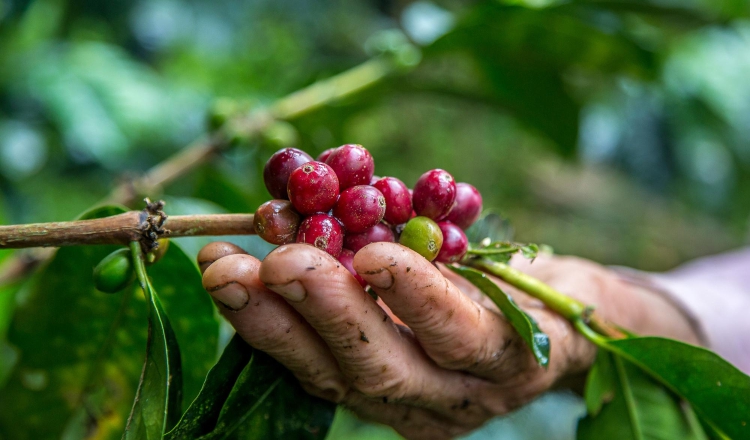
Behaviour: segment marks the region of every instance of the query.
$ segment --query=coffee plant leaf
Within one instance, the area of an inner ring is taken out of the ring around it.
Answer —
[[[660,383],[640,369],[621,357],[603,350],[598,354],[596,363],[590,374],[597,376],[593,379],[589,377],[585,393],[589,414],[578,422],[577,440],[609,439],[616,440],[657,440],[668,439],[705,440],[706,436],[698,424],[691,424],[689,410],[679,399]],[[597,402],[598,411],[592,412],[591,403]]]
[[[180,353],[177,338],[150,280],[145,273],[144,259],[140,255],[133,258],[140,285],[146,300],[148,311],[148,337],[146,349],[146,357],[132,409],[126,425],[122,440],[152,440],[161,439],[168,428],[178,422],[181,413],[182,395],[182,374]],[[132,246],[133,252],[140,252],[140,246]]]
[[[549,337],[539,327],[535,320],[518,306],[512,298],[493,282],[482,272],[467,267],[447,265],[450,269],[465,278],[482,291],[493,301],[530,348],[538,363],[546,368],[549,362],[550,344]]]
[[[120,438],[131,406],[142,367],[143,351],[147,338],[145,322],[145,302],[134,299],[136,285],[116,294],[107,294],[97,291],[93,286],[92,269],[106,256],[119,247],[113,246],[62,247],[48,264],[39,270],[16,294],[15,309],[7,330],[7,342],[17,359],[0,391],[0,438],[24,439],[59,438],[65,434],[71,435],[95,425],[99,439]],[[98,207],[82,215],[81,219],[101,217],[123,213],[119,207]]]
[[[250,360],[253,350],[239,335],[235,334],[223,352],[220,358],[208,373],[200,392],[183,415],[178,425],[165,436],[165,440],[192,439],[210,433],[215,427],[224,404],[238,378]]]
[[[678,341],[656,337],[636,337],[626,339],[610,341],[604,347],[613,353],[622,357],[640,368],[689,403],[699,418],[714,431],[725,437],[736,439],[750,438],[750,377],[716,354],[708,350]]]

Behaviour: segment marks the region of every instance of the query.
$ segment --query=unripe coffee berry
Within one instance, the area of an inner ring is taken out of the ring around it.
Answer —
[[[366,287],[367,283],[353,268],[353,259],[355,254],[356,253],[348,249],[344,248],[338,257],[339,262],[350,272],[363,288]]]
[[[368,244],[378,242],[395,242],[395,237],[393,231],[386,225],[382,223],[378,223],[378,224],[360,233],[351,233],[347,232],[344,238],[344,247],[351,250],[355,253]]]
[[[411,218],[412,210],[412,199],[408,187],[400,180],[394,177],[383,177],[372,185],[379,190],[385,198],[386,205],[386,209],[384,217],[385,221],[393,225],[395,225],[407,222]]]
[[[329,211],[334,205],[339,195],[339,182],[336,174],[331,167],[321,162],[311,161],[295,169],[290,176],[287,189],[289,199],[297,211],[304,215]]]
[[[355,233],[362,232],[378,224],[382,220],[386,210],[386,204],[384,196],[379,190],[372,186],[366,185],[357,185],[344,190],[341,194],[333,209],[333,215],[340,220],[347,232],[351,232]]]
[[[135,271],[132,264],[131,253],[129,249],[124,248],[114,251],[101,260],[93,270],[93,279],[95,287],[99,290],[106,293],[115,293],[127,287],[135,278]]]
[[[467,183],[456,183],[456,198],[454,206],[445,219],[465,230],[473,224],[480,216],[482,209],[482,197],[479,191],[473,186]]]
[[[446,221],[437,223],[443,235],[443,243],[440,251],[436,259],[438,262],[449,263],[454,263],[460,261],[464,256],[468,249],[468,240],[462,229],[458,226],[452,223]]]
[[[273,154],[266,163],[263,172],[264,181],[267,189],[274,199],[288,199],[287,191],[288,181],[291,174],[295,169],[304,164],[313,160],[312,157],[303,151],[293,148],[284,148]]]
[[[431,219],[423,216],[417,216],[408,221],[404,227],[399,239],[399,243],[413,250],[424,257],[429,261],[433,261],[439,253],[443,243],[443,238],[442,233],[437,223]]]
[[[413,204],[415,212],[419,216],[425,216],[437,221],[443,220],[453,207],[455,202],[456,194],[456,185],[454,179],[447,171],[440,169],[433,169],[423,174],[418,180],[413,189]]]
[[[274,199],[266,202],[259,207],[254,215],[253,224],[255,232],[259,237],[272,244],[280,245],[295,242],[299,226],[301,221],[300,216],[293,208],[292,203],[287,200]]]
[[[347,144],[334,149],[327,158],[326,162],[335,172],[339,179],[341,191],[356,185],[368,185],[374,173],[374,161],[370,153],[365,148],[360,145],[354,144]]]
[[[339,222],[330,214],[315,214],[305,219],[300,225],[297,237],[297,242],[310,244],[322,250],[335,257],[339,256],[343,247],[343,229]]]

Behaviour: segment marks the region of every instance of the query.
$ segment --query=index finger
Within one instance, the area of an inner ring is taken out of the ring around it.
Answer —
[[[513,369],[531,367],[535,364],[531,352],[521,343],[515,343],[520,337],[502,316],[476,303],[442,275],[436,267],[412,250],[397,244],[381,242],[368,245],[355,255],[354,268],[371,286],[398,317],[411,328],[426,353],[442,368],[467,371],[481,377],[497,379],[509,372],[504,367],[506,357],[514,357]],[[520,347],[521,353],[507,353]]]

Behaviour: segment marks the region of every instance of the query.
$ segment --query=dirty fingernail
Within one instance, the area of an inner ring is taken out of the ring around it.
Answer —
[[[381,268],[376,270],[360,273],[361,276],[373,287],[386,290],[391,288],[395,281],[393,274],[386,268]]]
[[[267,284],[266,286],[271,290],[281,295],[290,301],[296,302],[300,302],[306,298],[307,294],[303,284],[296,280],[285,284],[279,284],[275,285]]]
[[[236,282],[231,282],[208,290],[212,297],[223,304],[227,308],[234,311],[239,311],[246,307],[250,300],[249,292],[240,284]]]

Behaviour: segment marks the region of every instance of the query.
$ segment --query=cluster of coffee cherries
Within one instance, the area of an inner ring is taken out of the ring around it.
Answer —
[[[301,150],[290,148],[280,150],[271,156],[264,168],[265,185],[274,199],[260,206],[254,216],[254,231],[266,241],[278,245],[296,242],[311,244],[335,257],[352,272],[361,284],[366,284],[352,268],[353,255],[366,245],[376,242],[397,242],[412,249],[430,261],[450,263],[458,261],[467,253],[468,241],[463,231],[476,221],[482,211],[482,197],[476,188],[467,183],[457,183],[448,172],[438,169],[429,170],[419,178],[412,191],[399,178],[374,176],[374,159],[362,145],[347,144],[322,152],[316,160]]]

